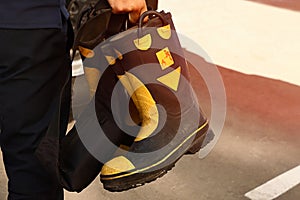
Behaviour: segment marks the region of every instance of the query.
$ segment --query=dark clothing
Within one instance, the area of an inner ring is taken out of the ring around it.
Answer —
[[[70,77],[71,71],[69,51],[67,47],[66,14],[63,14],[62,4],[60,0],[13,0],[7,1],[1,0],[0,5],[0,41],[2,45],[0,53],[0,143],[6,172],[9,180],[8,185],[8,200],[59,200],[63,199],[63,190],[56,177],[51,176],[40,163],[35,155],[36,149],[50,127],[62,126],[61,131],[54,129],[57,133],[63,135],[66,128],[68,117],[70,92],[69,87],[63,94],[63,89]],[[58,122],[53,122],[54,116],[65,116]]]
[[[63,26],[62,22],[69,16],[65,6],[65,0],[10,0],[6,1],[4,0],[0,0],[0,28],[26,29],[39,28],[62,28]]]
[[[9,181],[8,186],[10,199],[38,199],[60,199],[59,196],[62,196],[62,189],[56,181],[52,179],[44,169],[36,158],[34,153],[41,139],[44,135],[61,101],[61,91],[70,73],[69,62],[66,48],[62,48],[66,42],[65,34],[58,29],[47,29],[43,30],[0,30],[0,35],[1,41],[5,48],[0,51],[0,100],[1,130],[0,141],[5,167]]]

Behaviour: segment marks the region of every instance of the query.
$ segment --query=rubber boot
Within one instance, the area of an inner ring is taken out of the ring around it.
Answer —
[[[105,42],[97,47],[98,53],[104,54],[110,66],[117,75],[121,83],[127,92],[139,113],[140,123],[136,124],[139,128],[138,132],[133,143],[128,150],[124,150],[121,155],[117,156],[109,161],[103,166],[100,177],[105,189],[112,191],[121,191],[136,187],[152,181],[166,174],[184,154],[197,152],[201,147],[209,126],[208,121],[200,108],[190,83],[190,76],[188,67],[186,62],[178,39],[174,29],[170,14],[161,13],[163,16],[150,20],[148,24],[159,28],[154,28],[144,29],[142,36],[138,34],[136,30],[129,30]]]
[[[120,146],[130,146],[134,139],[126,134],[119,127],[116,122],[117,118],[112,115],[111,99],[114,87],[118,80],[117,76],[115,74],[111,69],[107,69],[103,73],[99,81],[95,95],[93,99],[76,120],[76,124],[62,140],[61,144],[59,168],[63,187],[69,191],[75,191],[80,192],[90,184],[99,174],[104,163],[108,161],[114,157],[117,150]],[[121,99],[128,98],[124,90],[118,92],[116,98]],[[125,113],[117,109],[122,109],[122,106],[118,105],[114,105],[118,113]],[[125,118],[126,116],[119,115],[118,118]],[[101,126],[101,132],[99,129]]]

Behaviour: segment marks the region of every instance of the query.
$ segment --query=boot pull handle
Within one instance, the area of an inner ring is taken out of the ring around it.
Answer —
[[[156,16],[162,21],[162,25],[164,26],[168,24],[168,23],[161,13],[158,12],[154,10],[147,10],[149,11],[145,11],[140,17],[138,23],[138,37],[139,39],[142,34],[142,32],[143,20],[148,16],[152,16],[152,17]]]

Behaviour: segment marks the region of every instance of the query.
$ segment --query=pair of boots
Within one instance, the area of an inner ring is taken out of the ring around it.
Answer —
[[[201,147],[208,132],[209,123],[201,110],[190,82],[189,70],[169,13],[154,13],[160,16],[148,22],[149,27],[138,33],[136,29],[128,30],[97,45],[93,50],[80,48],[85,57],[84,66],[98,68],[102,73],[97,89],[94,100],[82,114],[76,125],[62,142],[60,169],[64,176],[63,181],[66,189],[79,191],[86,187],[98,174],[101,170],[100,179],[106,189],[112,191],[121,191],[136,187],[155,180],[167,173],[184,154],[197,152]]]

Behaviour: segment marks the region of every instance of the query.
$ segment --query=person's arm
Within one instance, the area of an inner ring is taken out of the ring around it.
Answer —
[[[112,12],[115,13],[129,13],[129,19],[131,23],[137,22],[137,21],[139,17],[143,12],[147,11],[147,7],[146,2],[145,0],[108,0],[109,3],[112,8]]]

